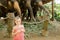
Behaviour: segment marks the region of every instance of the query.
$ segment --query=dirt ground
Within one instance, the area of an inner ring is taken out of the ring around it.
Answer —
[[[24,40],[60,40],[60,23],[55,21],[54,21],[50,23],[54,26],[55,26],[55,29],[53,29],[53,28],[48,30],[48,36],[44,37],[39,35],[32,35],[34,36],[30,35],[33,37],[27,38]],[[4,38],[5,33],[4,29],[0,31],[0,40],[12,40],[12,38]]]
[[[33,37],[27,38],[24,40],[60,40],[60,34],[56,34],[52,33],[54,34],[48,34],[50,35],[46,37],[34,35]],[[12,38],[4,38],[4,37],[3,33],[0,33],[0,40],[12,40]]]

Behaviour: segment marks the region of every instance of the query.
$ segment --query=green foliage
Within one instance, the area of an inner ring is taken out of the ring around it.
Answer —
[[[56,4],[55,12],[56,16],[55,18],[59,21],[60,21],[60,4]]]
[[[24,24],[25,26],[25,30],[26,30],[25,34],[27,35],[24,36],[28,37],[32,37],[30,35],[30,33],[38,34],[36,35],[40,34],[41,29],[42,31],[43,26],[42,22],[41,24]]]
[[[5,24],[4,20],[0,20],[0,30],[2,30],[5,26]]]
[[[58,4],[54,3],[54,18],[59,21],[60,21],[60,4]],[[50,10],[52,13],[52,5],[50,4],[45,4],[47,5],[43,5]]]
[[[4,29],[4,25],[0,23],[0,29],[1,31],[3,27]]]

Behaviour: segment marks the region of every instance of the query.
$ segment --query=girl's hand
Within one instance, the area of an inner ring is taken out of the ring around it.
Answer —
[[[12,37],[16,36],[17,33],[12,33]]]
[[[12,37],[14,37],[14,35],[16,34],[12,33]]]
[[[14,36],[18,33],[22,31],[19,30],[14,33],[12,33],[12,36]]]
[[[20,30],[23,32],[25,32],[25,29],[23,25],[20,27]]]
[[[25,32],[25,29],[21,29],[22,32]]]

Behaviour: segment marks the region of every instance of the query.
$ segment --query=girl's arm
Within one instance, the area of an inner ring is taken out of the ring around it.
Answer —
[[[22,31],[17,28],[15,26],[12,31],[12,36],[16,35],[19,31],[20,32]]]
[[[22,24],[21,31],[24,32],[25,32],[25,29],[23,25]]]
[[[18,33],[22,31],[19,30],[14,33],[12,33],[12,36],[14,36]]]
[[[16,31],[16,29],[17,28],[13,27],[12,32],[12,36],[14,36]]]
[[[12,36],[16,35],[14,33],[14,29],[12,32]]]

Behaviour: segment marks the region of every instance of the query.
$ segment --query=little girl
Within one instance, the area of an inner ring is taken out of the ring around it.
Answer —
[[[25,30],[23,24],[22,26],[21,19],[18,17],[16,17],[14,23],[15,21],[15,26],[13,28],[12,32],[13,40],[24,40],[24,34]]]

